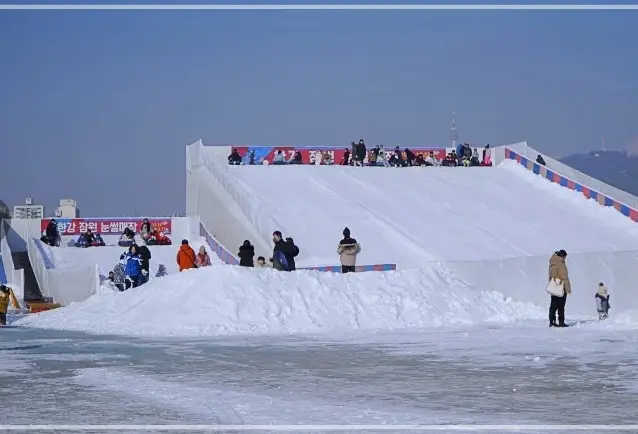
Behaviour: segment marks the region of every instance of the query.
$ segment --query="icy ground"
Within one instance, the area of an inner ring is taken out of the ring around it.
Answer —
[[[638,353],[636,331],[605,328],[593,323],[568,329],[549,329],[534,321],[519,325],[460,327],[412,332],[342,333],[338,336],[297,336],[152,340],[120,337],[99,337],[73,332],[27,329],[7,329],[0,331],[0,363],[2,374],[0,423],[5,424],[50,423],[55,424],[334,424],[479,423],[508,424],[638,424]]]

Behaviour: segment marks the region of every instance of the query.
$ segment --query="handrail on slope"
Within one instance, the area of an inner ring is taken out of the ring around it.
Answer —
[[[536,163],[537,162],[505,146],[504,153],[504,158],[515,161],[520,165],[533,173],[561,186],[581,193],[585,198],[595,200],[601,205],[608,207],[612,207],[617,211],[634,221],[638,223],[638,210],[633,207],[580,182],[575,181],[561,174],[557,171]],[[609,190],[614,189],[621,193],[627,198],[634,198],[638,204],[638,198],[601,182],[600,184],[609,186]],[[587,175],[583,174],[583,179],[589,178],[599,182]]]

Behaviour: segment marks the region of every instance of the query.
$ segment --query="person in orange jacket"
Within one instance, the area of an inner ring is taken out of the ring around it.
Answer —
[[[196,261],[196,256],[195,252],[189,244],[187,239],[183,239],[180,248],[178,251],[176,260],[179,267],[179,271],[181,272],[186,269],[197,268]]]

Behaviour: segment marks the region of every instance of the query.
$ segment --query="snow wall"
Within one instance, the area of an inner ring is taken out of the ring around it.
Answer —
[[[13,268],[13,262],[8,262],[12,252],[27,252],[37,281],[43,296],[49,298],[62,305],[67,305],[73,302],[82,301],[97,293],[100,286],[100,276],[98,264],[61,267],[56,267],[52,248],[40,241],[42,224],[40,219],[14,219],[3,221],[2,253],[6,271]],[[171,237],[176,244],[182,239],[196,239],[200,237],[200,223],[198,217],[176,217],[168,218],[171,222]],[[107,244],[115,244],[120,235],[104,235]],[[63,245],[74,239],[79,235],[62,235]],[[119,217],[106,219],[112,221],[124,221],[137,220],[137,218],[126,218]],[[81,219],[87,222],[105,220],[104,218],[94,219]],[[83,253],[89,257],[92,253],[92,249],[85,249]],[[18,270],[17,276],[23,276],[23,270]]]
[[[187,147],[187,214],[199,214],[204,224],[214,227],[218,239],[230,246],[239,245],[246,238],[252,239],[258,252],[269,252],[270,240],[261,235],[268,232],[257,228],[278,227],[276,216],[266,215],[248,217],[250,197],[241,196],[216,167],[225,163],[231,146],[205,146],[199,141]],[[638,251],[607,251],[570,254],[567,261],[574,290],[568,301],[570,314],[591,314],[594,303],[593,295],[598,282],[602,281],[611,288],[617,310],[638,309],[638,296],[632,289],[638,278]],[[440,261],[424,263],[423,269],[443,266],[464,281],[482,290],[497,291],[513,299],[544,306],[548,305],[548,297],[544,290],[547,278],[548,259],[552,252],[545,255],[471,261]],[[538,153],[522,142],[513,145],[493,148],[493,160],[497,164],[506,159],[525,162],[525,168],[537,174],[541,174],[540,170],[517,157],[513,149],[523,150],[535,158]],[[585,186],[590,178],[571,169],[572,178],[566,181],[566,177],[558,175],[559,162],[549,180],[566,187],[578,185]],[[621,198],[627,204],[638,203],[637,197],[621,192],[614,197]],[[618,190],[596,180],[599,192]],[[599,204],[608,205],[609,201],[588,193],[590,198],[596,197]],[[588,187],[589,192],[597,190]]]

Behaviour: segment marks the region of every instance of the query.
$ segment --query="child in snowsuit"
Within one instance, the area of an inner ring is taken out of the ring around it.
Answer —
[[[599,318],[600,321],[604,320],[608,318],[608,311],[610,308],[609,300],[610,296],[606,288],[602,282],[600,282],[595,296]]]
[[[0,325],[7,325],[7,312],[10,301],[11,292],[9,288],[4,285],[0,285]]]

